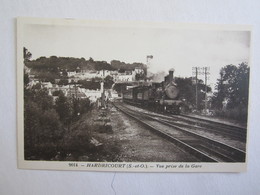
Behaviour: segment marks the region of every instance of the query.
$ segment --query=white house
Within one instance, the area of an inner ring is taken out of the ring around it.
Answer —
[[[96,90],[82,89],[81,87],[82,92],[86,94],[85,95],[91,100],[89,101],[96,102],[97,100],[97,99],[101,97],[101,91],[100,90]]]
[[[109,70],[101,70],[97,72],[97,76],[103,78],[105,78],[107,76],[111,76],[111,71]]]
[[[42,89],[43,88],[48,88],[46,89],[52,88],[52,83],[50,82],[41,82]]]
[[[39,80],[35,79],[31,79],[27,86],[29,87],[27,88],[33,88],[31,87],[37,84],[40,83]]]
[[[67,72],[69,78],[70,77],[75,76],[76,75],[76,71],[70,71],[72,72]]]
[[[132,74],[120,73],[119,72],[117,79],[117,81],[122,82],[132,82],[133,81],[133,77]]]
[[[135,73],[138,74],[144,73],[144,70],[142,68],[136,67],[134,70]]]

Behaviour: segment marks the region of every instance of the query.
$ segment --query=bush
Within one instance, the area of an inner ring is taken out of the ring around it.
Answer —
[[[63,144],[60,145],[60,148],[59,148],[63,155],[64,154],[70,154],[70,153],[76,156],[80,154],[84,153],[90,150],[91,148],[90,140],[91,138],[89,132],[82,130],[76,130],[74,129],[73,131],[69,132],[66,136],[63,141]]]
[[[49,160],[54,158],[58,160],[63,159],[59,157],[56,158],[58,152],[62,152],[66,155],[70,153],[82,153],[90,149],[91,149],[90,138],[91,140],[88,129],[91,130],[88,124],[85,124],[86,118],[79,122],[79,127],[71,129],[74,131],[70,131],[72,123],[80,119],[83,114],[91,110],[91,105],[89,99],[79,100],[71,100],[64,96],[62,92],[59,93],[59,97],[56,101],[56,105],[53,105],[52,98],[45,89],[35,88],[30,89],[25,89],[24,104],[24,142],[25,160]]]
[[[54,108],[51,97],[47,94],[46,90],[38,89],[29,89],[25,91],[24,103],[24,143],[25,159],[41,159],[48,160],[52,155],[56,153],[56,149],[58,145],[58,143],[61,139],[63,135],[63,128],[58,115]]]
[[[236,120],[242,122],[247,122],[247,108],[240,106],[232,109],[230,109],[223,111],[225,110],[216,110],[216,116],[223,117]]]

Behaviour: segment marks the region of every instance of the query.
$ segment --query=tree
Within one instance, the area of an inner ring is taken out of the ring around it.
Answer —
[[[237,66],[233,65],[228,65],[224,67],[220,70],[220,79],[218,79],[216,87],[217,92],[216,90],[212,99],[212,103],[214,107],[218,109],[222,109],[223,107],[223,101],[226,100],[228,101],[227,106],[227,108],[232,109],[238,106],[242,106],[247,107],[248,103],[248,99],[249,77],[249,68],[247,64],[248,63],[243,62]]]
[[[35,85],[30,89],[24,89],[24,95],[25,103],[30,101],[34,102],[43,110],[52,109],[53,107],[53,101],[52,97],[48,95],[48,90],[45,88],[42,89],[40,84],[38,83]]]
[[[77,82],[83,86],[81,87],[84,87],[86,89],[95,90],[100,89],[100,83],[101,79],[99,78],[92,78],[91,81],[84,80],[80,80]]]
[[[46,156],[51,156],[55,154],[55,150],[57,146],[58,142],[57,141],[61,139],[63,131],[61,122],[57,113],[54,109],[53,103],[51,97],[47,94],[45,89],[37,88],[39,87],[33,87],[30,89],[25,88],[24,99],[24,139],[25,155],[25,159],[29,159],[33,156],[38,159],[47,158]]]
[[[71,121],[72,117],[72,112],[73,112],[71,103],[68,99],[68,98],[65,97],[63,93],[60,93],[56,101],[56,110],[59,115],[60,118],[63,123],[69,125]]]
[[[86,99],[74,99],[73,102],[73,118],[77,118],[78,116],[83,114],[86,113],[91,110],[91,103],[89,99],[88,98]]]
[[[145,80],[146,76],[144,72],[142,73],[137,73],[135,76],[135,80],[137,81],[141,80]]]
[[[41,142],[47,142],[52,143],[62,138],[62,126],[60,122],[59,117],[57,113],[54,109],[49,109],[43,112],[42,113],[40,117],[41,129]]]
[[[113,77],[108,75],[108,76],[105,77],[104,82],[104,88],[107,89],[111,89],[112,85],[114,84]]]
[[[243,63],[239,64],[237,75],[237,94],[235,94],[239,97],[238,102],[238,103],[246,106],[246,107],[248,106],[248,102],[249,86],[249,72],[250,70],[247,63]]]
[[[145,72],[147,69],[146,65],[142,63],[136,63],[138,62],[131,63],[133,64],[123,62],[116,60],[112,60],[110,63],[112,68],[116,70],[122,69],[123,72],[127,70],[129,70],[130,71],[135,69],[136,68],[142,68]]]
[[[40,121],[39,119],[42,111],[36,103],[31,101],[27,101],[25,98],[24,117],[24,136],[25,148],[25,152],[30,153],[30,150],[34,147],[38,140],[38,131],[40,128]]]
[[[29,75],[28,74],[24,72],[24,86],[26,86],[29,82]]]
[[[89,62],[94,62],[94,61],[92,57],[90,57],[89,60]]]
[[[23,52],[24,62],[26,62],[30,61],[30,60],[32,56],[32,55],[28,50],[27,48],[23,47]]]
[[[218,91],[214,93],[211,102],[212,100],[212,104],[213,108],[220,109],[222,109],[223,105],[224,104],[222,104],[224,100],[226,95],[225,96],[226,92],[225,94],[226,90],[226,88],[224,84],[223,75],[223,70],[221,70],[220,73],[220,77],[217,81],[217,84],[215,88]]]
[[[185,99],[186,104],[188,105],[192,105],[193,108],[197,107],[196,106],[196,85],[193,85],[192,82],[192,78],[176,78],[175,81],[177,85],[179,90],[180,90],[179,94],[179,98],[181,99]],[[199,80],[197,85],[198,106],[198,110],[202,110],[204,108],[205,102],[204,104],[205,97],[205,93],[206,93],[205,89],[205,85],[202,80]],[[211,92],[211,88],[207,86],[207,92]]]
[[[97,71],[104,70],[113,70],[113,69],[110,64],[105,61],[96,61],[95,64],[95,70],[99,70]]]
[[[61,80],[57,83],[60,85],[68,85],[68,80],[66,79],[59,79]]]
[[[47,94],[49,93],[48,92],[46,88],[41,89],[37,90],[38,91],[34,94],[33,101],[35,102],[39,105],[41,109],[45,111],[45,110],[52,109],[53,107],[53,100],[51,96]]]
[[[191,78],[176,78],[175,81],[177,85],[179,90],[180,90],[179,93],[179,98],[181,99],[185,99],[188,104],[191,105],[195,105],[195,95],[192,84]]]
[[[62,93],[64,93],[60,90],[56,90],[58,91],[55,91],[51,94],[54,96],[58,96]]]

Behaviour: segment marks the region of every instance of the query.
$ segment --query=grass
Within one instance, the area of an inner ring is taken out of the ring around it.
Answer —
[[[226,118],[235,120],[239,122],[247,122],[247,117],[248,111],[247,113],[247,108],[243,107],[236,107],[236,108],[225,110],[216,110],[215,113],[216,116]]]

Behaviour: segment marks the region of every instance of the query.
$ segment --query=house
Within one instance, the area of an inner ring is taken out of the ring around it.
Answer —
[[[41,87],[44,88],[48,88],[46,89],[52,88],[52,83],[50,82],[41,82]]]
[[[98,98],[102,97],[101,96],[101,91],[99,90],[94,90],[84,89],[84,91],[85,95],[89,98],[91,102],[96,102]]]
[[[111,75],[111,71],[109,70],[102,70],[98,72],[98,76],[102,78],[104,78]]]
[[[72,72],[67,72],[68,77],[71,77],[76,75],[76,71],[70,71]]]
[[[82,73],[77,76],[80,77],[82,79],[90,79],[94,78],[98,76],[98,72],[96,71],[83,71],[85,72],[80,72]]]
[[[70,88],[67,92],[66,96],[70,98],[82,99],[87,98],[86,94],[80,91],[78,87],[74,87]]]
[[[39,83],[40,83],[38,79],[30,79],[29,83],[27,85],[28,88],[31,88],[35,85]]]
[[[132,74],[126,73],[127,72],[123,73],[119,73],[117,78],[117,82],[132,82],[133,81],[133,77]]]

